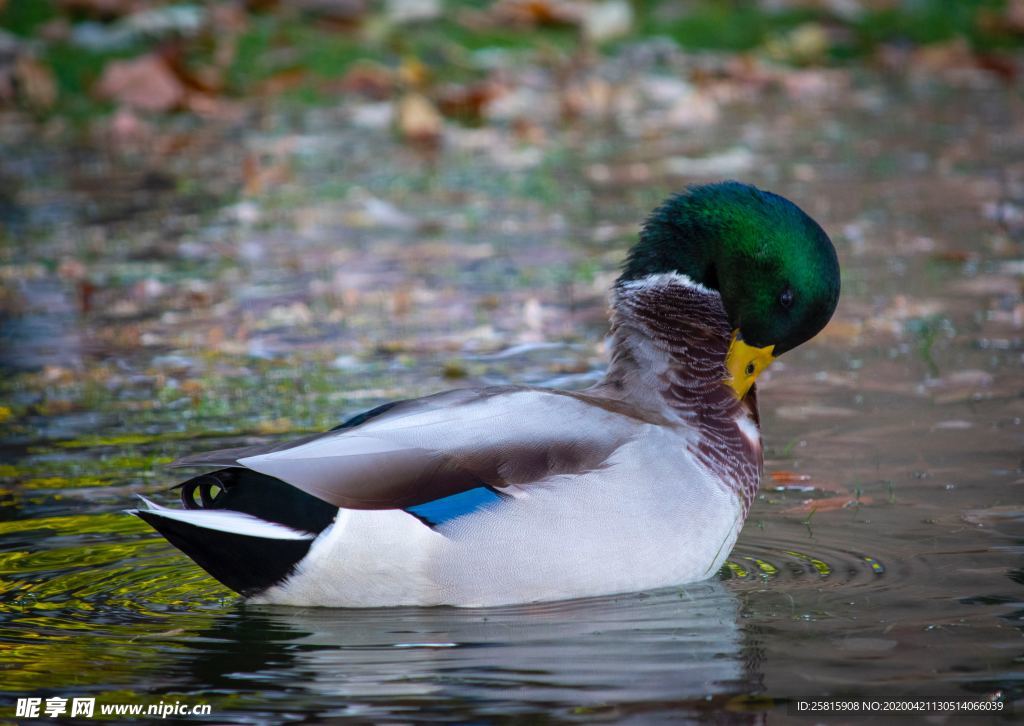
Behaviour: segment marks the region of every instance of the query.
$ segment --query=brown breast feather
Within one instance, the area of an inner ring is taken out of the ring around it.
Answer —
[[[731,340],[731,329],[718,293],[666,278],[663,282],[619,288],[616,297],[612,331],[626,327],[640,334],[667,355],[669,364],[659,378],[662,398],[699,434],[698,442],[690,446],[690,452],[742,499],[745,514],[751,505],[760,481],[764,461],[760,441],[752,442],[742,432],[736,420],[746,417],[759,428],[755,387],[741,402],[726,383],[725,357]]]

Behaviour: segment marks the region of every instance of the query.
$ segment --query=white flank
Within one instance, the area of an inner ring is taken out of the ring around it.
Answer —
[[[266,521],[250,515],[229,510],[181,510],[164,507],[155,503],[141,495],[137,495],[146,505],[148,510],[164,518],[180,521],[200,527],[228,533],[272,539],[285,540],[312,540],[317,536],[311,533],[299,531],[283,525]],[[126,510],[134,515],[137,510]]]

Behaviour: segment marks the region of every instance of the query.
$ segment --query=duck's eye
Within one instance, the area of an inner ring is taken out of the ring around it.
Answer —
[[[794,296],[791,288],[786,287],[780,295],[779,298],[779,304],[784,309],[789,309],[792,305],[794,300]]]

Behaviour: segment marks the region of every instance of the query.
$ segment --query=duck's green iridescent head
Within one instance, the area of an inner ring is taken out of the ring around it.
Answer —
[[[620,281],[634,280],[658,273],[679,272],[709,288],[719,291],[735,335],[726,361],[731,377],[730,383],[742,399],[758,374],[776,357],[815,336],[832,317],[841,287],[836,251],[823,229],[797,206],[783,197],[732,181],[693,187],[673,196],[652,212],[628,257]]]

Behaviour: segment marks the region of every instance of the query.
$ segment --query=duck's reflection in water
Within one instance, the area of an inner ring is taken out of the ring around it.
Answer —
[[[446,715],[465,718],[503,714],[553,712],[581,715],[609,710],[622,715],[694,713],[737,694],[754,691],[760,676],[749,671],[749,650],[742,642],[737,598],[719,581],[710,581],[686,587],[575,601],[487,609],[407,608],[355,610],[245,606],[205,634],[212,647],[194,674],[200,683],[262,688],[271,682],[288,689],[290,709],[321,715]]]

